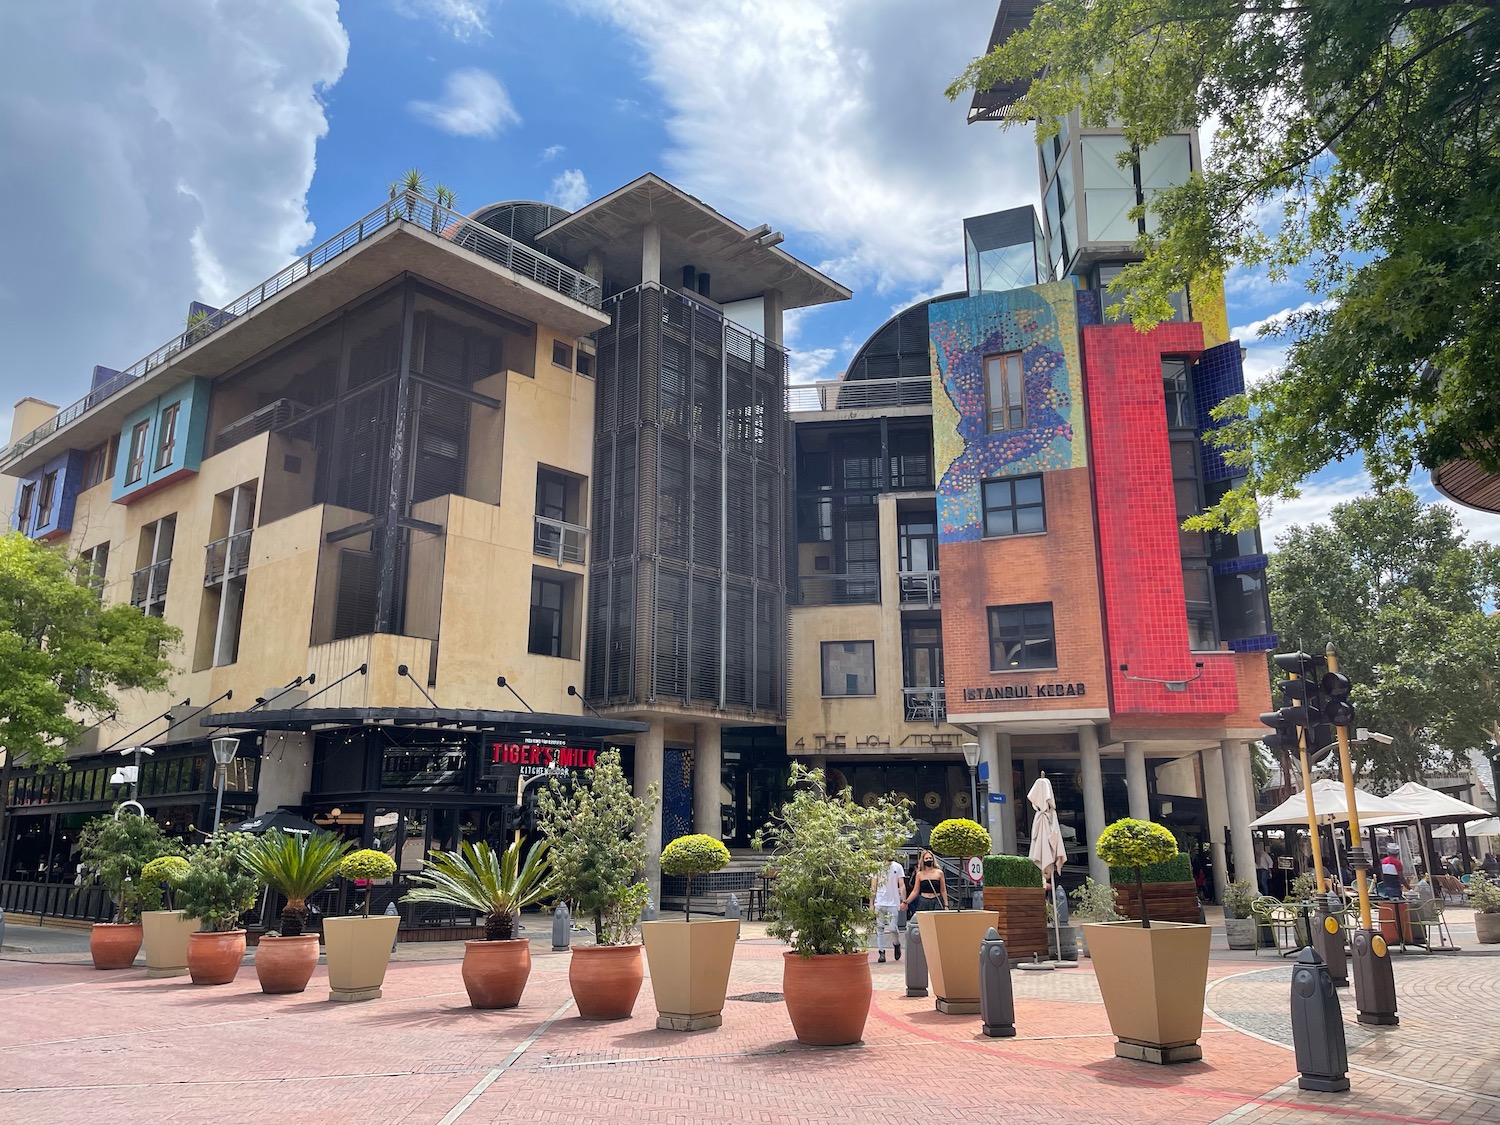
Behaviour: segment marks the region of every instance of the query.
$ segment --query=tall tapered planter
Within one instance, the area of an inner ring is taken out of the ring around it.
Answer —
[[[353,1002],[376,999],[382,995],[382,985],[400,922],[398,915],[376,915],[378,916],[324,917],[323,930],[331,1001]]]
[[[1099,987],[1116,1041],[1116,1056],[1161,1064],[1202,1059],[1200,1041],[1212,929],[1204,925],[1153,921],[1149,930],[1134,921],[1086,924],[1085,929]]]
[[[641,927],[658,1015],[658,1029],[689,1031],[720,1027],[739,924],[736,919],[692,921],[662,920],[643,923]]]
[[[987,929],[998,926],[998,914],[994,911],[924,911],[920,916],[920,927],[937,1011],[949,1014],[976,1014],[980,1011],[979,992],[979,950]]]
[[[169,978],[188,974],[187,955],[189,935],[200,930],[200,922],[181,911],[144,911],[141,916],[143,939],[148,978]]]

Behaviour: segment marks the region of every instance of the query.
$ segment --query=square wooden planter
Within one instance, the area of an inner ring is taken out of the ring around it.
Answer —
[[[1158,920],[1187,924],[1198,924],[1200,919],[1196,884],[1192,882],[1172,882],[1168,883],[1145,883],[1144,888],[1148,911],[1153,924]],[[1140,921],[1139,896],[1134,882],[1123,882],[1114,886],[1116,909],[1124,918]]]
[[[1045,890],[1040,887],[983,887],[983,909],[996,913],[999,920],[996,927],[1005,944],[1008,957],[1013,962],[1036,955],[1047,956],[1049,945],[1045,906]]]
[[[948,1014],[975,1014],[979,1012],[979,954],[981,942],[989,928],[997,927],[998,917],[993,911],[924,911],[919,916],[919,925],[938,1011]]]

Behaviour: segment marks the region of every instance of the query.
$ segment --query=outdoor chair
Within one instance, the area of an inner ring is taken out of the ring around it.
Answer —
[[[1410,927],[1421,932],[1424,947],[1430,952],[1438,950],[1454,950],[1458,948],[1453,941],[1446,921],[1444,907],[1441,900],[1435,898],[1424,901],[1412,908],[1410,915]],[[1433,940],[1435,931],[1438,939],[1435,945]]]
[[[1465,901],[1466,891],[1465,885],[1456,877],[1451,875],[1439,875],[1437,879],[1443,902],[1461,904]]]
[[[1271,930],[1278,954],[1282,957],[1299,952],[1298,928],[1299,918],[1296,910],[1290,905],[1268,896],[1255,899],[1252,905],[1252,912],[1259,925],[1266,926]],[[1257,941],[1256,956],[1259,951],[1259,941]]]

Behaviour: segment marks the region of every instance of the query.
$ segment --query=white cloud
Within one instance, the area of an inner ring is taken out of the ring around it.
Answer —
[[[543,149],[539,156],[540,163],[548,163],[559,156],[566,151],[566,146],[561,144],[554,144]]]
[[[1335,506],[1354,499],[1370,490],[1372,481],[1364,471],[1345,467],[1343,475],[1331,476],[1326,479],[1309,481],[1302,486],[1299,497],[1271,504],[1264,499],[1260,500],[1262,543],[1267,550],[1274,550],[1277,538],[1289,527],[1295,524],[1305,525],[1326,520]]]
[[[788,231],[815,235],[823,245],[823,268],[847,284],[898,295],[936,285],[962,255],[961,220],[965,216],[1036,201],[1037,173],[1032,139],[1025,127],[1008,132],[965,125],[966,101],[948,103],[941,90],[986,44],[994,9],[960,0],[933,0],[917,20],[902,0],[727,0],[713,5],[691,0],[572,0],[572,5],[624,28],[643,53],[648,77],[660,90],[672,145],[665,157],[666,173],[683,187],[751,226],[763,220]],[[802,257],[818,256],[819,247],[789,238],[788,249]]]
[[[28,183],[36,210],[17,201],[6,234],[6,259],[17,266],[0,279],[0,337],[7,341],[4,400],[35,393],[63,402],[85,390],[91,365],[126,366],[160,343],[181,323],[190,300],[224,301],[283,266],[315,234],[304,204],[315,166],[316,145],[328,128],[320,93],[341,77],[349,45],[334,0],[259,0],[199,7],[189,20],[172,0],[143,0],[127,5],[96,0],[85,4],[0,4],[0,161],[12,183]]]
[[[1247,386],[1252,387],[1270,376],[1285,365],[1289,344],[1280,341],[1285,335],[1291,317],[1298,314],[1332,307],[1331,299],[1318,302],[1307,301],[1294,308],[1286,308],[1269,316],[1230,329],[1230,338],[1240,341],[1245,350],[1244,371]]]
[[[443,98],[438,101],[413,100],[407,107],[420,120],[444,132],[465,137],[493,138],[506,128],[521,121],[503,84],[490,73],[476,68],[467,68],[453,71],[445,80]]]
[[[487,23],[489,0],[396,0],[394,7],[398,13],[411,19],[422,20],[433,20],[454,37],[462,41],[490,34]]]
[[[581,169],[568,169],[559,173],[552,181],[547,194],[547,201],[552,203],[569,211],[576,211],[590,200],[590,188]]]

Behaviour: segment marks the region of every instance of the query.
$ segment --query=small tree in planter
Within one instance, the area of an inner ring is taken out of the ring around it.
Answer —
[[[791,775],[794,795],[752,841],[758,849],[769,843],[774,848],[776,875],[767,900],[768,934],[790,943],[793,949],[784,955],[784,990],[789,1014],[799,1041],[813,1045],[841,1045],[859,1041],[867,1018],[872,987],[866,948],[874,914],[866,904],[871,874],[881,869],[915,829],[906,798],[882,796],[866,807],[855,802],[848,787],[833,795],[827,791],[824,772],[793,763]]]
[[[1476,873],[1471,876],[1469,886],[1470,901],[1475,913],[1474,917],[1477,939],[1482,944],[1500,944],[1500,887],[1485,874]]]
[[[177,855],[165,855],[152,860],[143,866],[138,886],[142,909],[141,916],[144,949],[148,978],[174,977],[187,973],[187,955],[189,935],[199,928],[198,920],[187,916],[173,905],[173,893],[189,870],[187,859]]]
[[[142,913],[164,910],[176,910],[172,904],[172,892],[179,885],[189,869],[188,861],[179,854],[169,854],[152,859],[142,867],[138,888]]]
[[[346,854],[339,863],[338,873],[364,889],[362,914],[358,916],[324,917],[323,929],[330,990],[329,999],[335,1001],[361,1001],[380,998],[383,982],[400,924],[398,914],[370,916],[372,886],[375,881],[392,878],[398,868],[395,861],[385,852],[374,849],[361,849]]]
[[[318,935],[303,933],[307,912],[306,900],[333,880],[351,844],[330,832],[290,833],[273,828],[251,844],[244,853],[245,864],[263,884],[284,895],[286,902],[281,914],[279,936],[264,935],[258,944],[255,959],[256,972],[264,993],[300,993],[305,989],[318,960]]]
[[[641,930],[652,977],[659,1029],[691,1031],[720,1026],[739,923],[734,918],[693,920],[691,916],[691,881],[694,875],[706,875],[723,869],[731,859],[727,848],[718,840],[703,833],[673,839],[661,852],[661,870],[666,874],[685,878],[684,920],[664,920],[642,923]]]
[[[976,822],[963,818],[950,818],[939,823],[933,830],[929,839],[929,847],[938,854],[963,860],[988,854],[992,843],[990,833]],[[956,904],[958,896],[950,896],[950,902]],[[961,909],[955,904],[952,909]],[[967,872],[962,875],[967,880]]]
[[[1143,869],[1155,864],[1165,863],[1178,854],[1176,841],[1171,832],[1161,825],[1127,817],[1117,821],[1104,830],[1096,844],[1096,854],[1112,868],[1124,868],[1133,870],[1137,891],[1142,927],[1150,929],[1150,921],[1144,886]]]
[[[958,905],[958,895],[950,895],[951,912],[925,912],[920,922],[920,930],[938,1011],[950,1014],[971,1014],[980,1012],[978,968],[980,945],[988,929],[1000,925],[999,911],[962,910]],[[974,821],[956,818],[942,821],[932,831],[928,844],[935,853],[962,859],[987,853],[991,844],[990,834]]]
[[[630,942],[650,894],[642,877],[646,863],[646,828],[657,798],[654,784],[644,799],[636,797],[622,769],[618,751],[608,750],[599,755],[595,768],[567,781],[554,777],[537,798],[537,825],[551,846],[560,897],[571,902],[577,915],[593,916],[595,945],[592,949],[573,948],[569,973],[570,984],[581,1015],[587,1019],[618,1019],[630,1016],[644,976],[640,945]]]
[[[694,875],[706,875],[722,870],[730,861],[729,851],[722,842],[707,834],[695,834],[677,838],[667,845],[661,853],[661,868],[664,874],[683,877],[685,881],[684,921],[691,920],[691,880]]]
[[[1253,916],[1252,905],[1256,896],[1251,883],[1247,880],[1237,880],[1226,885],[1223,905],[1226,936],[1229,947],[1236,950],[1254,949],[1256,945],[1258,925]]]
[[[376,849],[359,849],[345,855],[338,865],[338,873],[364,890],[362,917],[370,918],[371,898],[374,882],[390,878],[396,873],[396,863],[389,855]]]
[[[203,929],[189,936],[187,966],[194,984],[226,984],[236,977],[246,948],[246,933],[239,925],[240,917],[253,906],[261,885],[244,859],[252,841],[242,833],[220,832],[189,852],[189,869],[182,878],[176,896],[179,907],[190,917],[198,919]]]
[[[88,823],[80,834],[80,853],[83,864],[96,874],[109,893],[114,907],[112,923],[93,926],[90,944],[95,967],[101,969],[125,968],[131,965],[142,944],[141,911],[141,881],[144,865],[161,856],[181,853],[181,845],[165,834],[159,824],[150,817],[125,814],[102,816]]]

